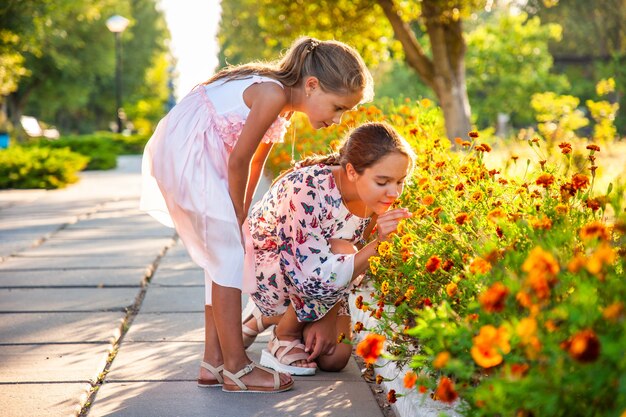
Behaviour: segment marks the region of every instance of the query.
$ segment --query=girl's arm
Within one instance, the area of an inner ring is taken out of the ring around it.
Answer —
[[[250,111],[239,138],[230,155],[228,168],[230,197],[240,226],[242,225],[247,214],[246,207],[246,193],[248,186],[251,162],[264,135],[287,103],[287,98],[282,88],[274,83],[261,83],[250,86],[244,94],[244,99],[250,108]]]
[[[246,214],[249,212],[250,206],[260,178],[263,172],[263,169],[268,155],[272,148],[273,143],[260,143],[254,155],[251,163],[248,183],[245,195],[245,203],[244,210]]]

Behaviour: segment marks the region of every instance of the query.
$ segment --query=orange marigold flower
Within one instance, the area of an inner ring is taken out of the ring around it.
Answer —
[[[597,211],[601,206],[601,204],[599,200],[594,198],[590,198],[592,199],[587,199],[585,202],[586,206],[593,211]]]
[[[477,138],[479,135],[480,134],[476,131],[470,131],[468,134],[469,137],[473,138]]]
[[[471,273],[476,274],[478,273],[483,274],[487,273],[491,270],[491,266],[492,267],[490,263],[484,259],[480,257],[475,257],[477,258],[473,259],[469,266],[469,269]]]
[[[560,269],[558,263],[550,252],[545,251],[540,247],[535,247],[529,254],[522,266],[522,270],[527,273],[528,282],[539,298],[547,298],[550,293],[550,285],[554,284],[556,275]]]
[[[597,238],[600,240],[606,241],[610,240],[610,235],[609,231],[606,226],[602,223],[598,221],[594,221],[582,227],[579,233],[580,239],[587,240]]]
[[[396,391],[392,389],[388,392],[387,397],[388,402],[392,404],[396,402],[397,401],[396,392]]]
[[[468,166],[464,165],[459,168],[459,173],[464,174],[466,174],[470,172],[470,168]]]
[[[457,191],[462,191],[464,188],[465,187],[463,183],[459,183],[455,186],[454,190]]]
[[[458,395],[454,388],[454,383],[450,379],[446,377],[442,377],[436,390],[434,394],[434,399],[437,400],[448,403],[454,402],[458,397]]]
[[[357,321],[354,326],[354,331],[357,333],[361,332],[364,328],[364,324],[362,322],[358,321]]]
[[[569,208],[567,205],[562,204],[559,204],[555,206],[555,210],[557,214],[562,215],[568,214]]]
[[[537,177],[536,184],[545,187],[543,188],[547,188],[554,183],[555,179],[553,175],[545,173]]]
[[[495,219],[504,218],[507,216],[505,211],[500,207],[498,207],[488,213],[487,215],[487,219],[492,222],[494,222],[497,220]]]
[[[364,359],[366,363],[371,364],[375,363],[382,352],[385,340],[385,337],[374,333],[370,333],[357,346],[356,353]]]
[[[586,268],[590,273],[595,274],[599,274],[601,271],[604,265],[611,265],[615,262],[616,254],[613,248],[607,243],[603,242],[591,256],[587,260]]]
[[[419,385],[418,388],[418,392],[422,394],[426,393],[427,391],[427,387],[423,385]]]
[[[469,214],[465,212],[460,212],[455,218],[456,223],[460,225],[463,225],[468,219],[469,218]]]
[[[585,329],[580,331],[561,344],[561,347],[568,352],[571,357],[575,360],[582,363],[587,363],[594,362],[600,354],[601,347],[600,342],[595,333],[592,329]]]
[[[444,262],[441,268],[445,271],[447,272],[451,270],[454,266],[454,262],[453,261],[448,259],[449,260],[444,261]]]
[[[485,152],[489,152],[493,149],[488,144],[484,143],[482,145],[481,143],[482,150]]]
[[[423,204],[426,206],[432,205],[435,200],[435,198],[434,196],[429,194],[422,199],[422,204]]]
[[[456,283],[450,282],[452,283],[447,284],[446,287],[446,292],[449,297],[452,297],[456,295],[458,291],[458,288]]]
[[[486,325],[480,328],[479,335],[473,338],[473,345],[470,351],[471,356],[478,365],[484,368],[489,368],[499,365],[503,360],[502,354],[506,354],[510,352],[509,336],[507,331],[503,326],[496,328],[491,325]]]
[[[477,191],[472,194],[471,199],[472,201],[477,202],[481,201],[483,198],[483,193],[479,191]]]
[[[527,343],[535,336],[537,329],[537,324],[536,320],[532,317],[525,317],[520,320],[516,327],[516,331],[523,343]]]
[[[501,312],[504,308],[506,299],[509,293],[509,289],[505,285],[500,282],[496,282],[489,288],[484,292],[479,295],[479,300],[484,310],[491,313],[496,312]]]
[[[624,304],[621,302],[616,302],[603,309],[603,316],[606,320],[613,321],[617,321],[624,313]]]
[[[363,297],[364,296],[360,295],[356,297],[355,301],[355,305],[357,309],[361,310],[363,306]]]
[[[510,371],[512,378],[516,379],[520,379],[524,377],[528,372],[530,368],[528,364],[512,364],[510,367]]]
[[[532,301],[530,295],[525,292],[521,291],[516,294],[516,299],[520,305],[526,308],[530,308],[532,305]]]
[[[439,369],[444,368],[447,364],[450,358],[450,353],[446,351],[444,351],[438,353],[433,361],[433,367],[437,369]]]
[[[441,259],[436,255],[432,255],[426,263],[425,267],[428,271],[432,273],[436,271],[440,266],[441,262]]]
[[[600,147],[596,145],[592,144],[586,146],[586,149],[599,152],[600,151]]]
[[[454,141],[455,141],[456,144],[460,145],[463,140],[459,137],[455,137]]]
[[[574,190],[580,190],[588,187],[590,183],[589,179],[586,175],[582,174],[576,174],[572,176],[572,181],[571,183]]]
[[[455,229],[455,227],[454,226],[450,224],[447,224],[443,226],[443,230],[447,233],[452,233]]]
[[[412,371],[408,371],[405,375],[403,379],[404,387],[408,389],[410,389],[414,387],[417,380],[417,375]]]
[[[545,215],[540,218],[532,216],[530,218],[530,222],[534,229],[537,229],[550,230],[552,226],[552,221]]]

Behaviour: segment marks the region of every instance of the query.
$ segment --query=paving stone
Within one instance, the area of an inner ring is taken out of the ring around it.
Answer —
[[[119,337],[121,326],[125,317],[125,312],[56,313],[14,313],[0,314],[0,344],[57,343],[106,342],[111,342]]]
[[[182,313],[146,313],[141,311],[134,319],[128,331],[124,337],[124,342],[182,341],[199,342],[204,342],[204,312]]]
[[[106,256],[133,257],[139,254],[146,256],[159,254],[168,246],[172,244],[172,240],[167,238],[159,238],[123,240],[118,241],[85,239],[77,240],[57,239],[54,236],[37,247],[19,255],[29,257],[63,257],[69,254],[72,256],[88,256],[95,257]]]
[[[43,287],[66,286],[90,286],[94,287],[113,286],[133,286],[140,287],[149,270],[146,268],[120,268],[118,269],[79,269],[59,271],[44,270],[0,270],[0,287]]]
[[[363,383],[355,384],[342,381],[331,381],[321,385],[315,381],[297,380],[293,390],[275,394],[238,394],[222,392],[219,388],[198,388],[193,381],[185,382],[156,382],[106,383],[100,388],[89,413],[89,417],[112,416],[139,417],[150,416],[167,416],[204,417],[209,416],[232,417],[252,416],[257,417],[296,416],[321,417],[383,417],[382,412],[373,397],[367,384]]]
[[[21,345],[0,345],[0,383],[53,382],[88,382],[96,379],[98,375],[104,368],[111,347],[109,343],[89,344],[83,344]]]
[[[204,286],[205,279],[203,270],[196,266],[196,268],[179,269],[175,269],[164,267],[161,264],[154,273],[151,279],[151,285],[156,286]]]
[[[145,313],[154,312],[204,312],[205,298],[205,291],[204,286],[200,287],[164,287],[150,286],[142,303],[141,312]]]
[[[17,384],[4,384],[0,389],[0,404],[2,404],[2,415],[12,417],[45,417],[74,416],[78,414],[91,388],[90,383],[81,383]]]
[[[152,225],[153,226],[145,225],[138,228],[134,228],[115,226],[104,228],[93,228],[93,229],[73,227],[70,226],[59,231],[54,234],[54,239],[67,239],[71,240],[78,239],[107,240],[135,239],[156,238],[162,237],[165,238],[173,238],[175,234],[174,230],[164,226]]]
[[[13,256],[5,259],[0,265],[0,271],[7,270],[48,270],[88,269],[105,268],[113,269],[120,268],[145,268],[152,264],[158,257],[158,253],[147,253],[136,255],[130,254],[127,256],[103,256],[95,257],[75,256],[53,257],[35,257]]]
[[[38,288],[30,289],[0,289],[0,312],[6,312],[79,311],[123,310],[133,304],[140,289],[132,288],[65,288],[61,289],[55,288],[42,289]]]

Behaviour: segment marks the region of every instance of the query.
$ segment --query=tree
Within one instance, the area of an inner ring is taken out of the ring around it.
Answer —
[[[529,18],[525,13],[514,15],[506,11],[491,14],[486,22],[467,34],[468,52],[466,57],[468,89],[472,102],[477,125],[482,126],[495,124],[497,113],[505,113],[511,115],[511,122],[519,127],[534,123],[534,114],[529,105],[533,93],[548,91],[562,92],[569,87],[567,80],[564,76],[549,73],[554,63],[548,49],[548,41],[560,39],[561,27],[556,24],[542,25],[538,17]]]
[[[14,39],[14,52],[21,57],[23,68],[28,72],[17,79],[17,86],[6,98],[9,113],[15,127],[19,125],[20,116],[25,111],[67,130],[88,131],[98,128],[106,128],[113,115],[115,53],[114,38],[105,25],[106,18],[114,14],[121,14],[131,18],[132,24],[122,35],[126,49],[124,78],[125,92],[125,103],[140,99],[134,94],[144,82],[146,72],[165,49],[164,40],[168,35],[161,12],[156,9],[156,0],[94,0],[87,2],[72,0],[10,0],[0,8],[0,20],[3,30],[10,31]]]
[[[466,50],[462,24],[472,11],[481,10],[485,0],[375,0],[336,1],[322,0],[299,0],[295,1],[279,0],[233,0],[222,2],[224,16],[221,27],[220,40],[228,39],[233,56],[244,57],[248,60],[256,58],[245,53],[249,44],[258,45],[262,39],[263,50],[277,51],[288,46],[294,38],[303,33],[323,38],[334,38],[344,41],[356,47],[370,65],[375,65],[381,60],[404,57],[409,67],[418,74],[425,84],[433,90],[443,110],[446,123],[446,130],[449,137],[465,136],[470,129],[470,107],[466,87],[464,58]],[[232,17],[240,10],[258,10],[256,23],[260,31],[256,38],[244,38],[246,32],[233,25]],[[257,49],[256,56],[265,54]]]

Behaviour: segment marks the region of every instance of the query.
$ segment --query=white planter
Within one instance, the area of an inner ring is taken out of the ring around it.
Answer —
[[[390,405],[398,417],[438,417],[442,415],[446,415],[450,417],[460,417],[460,415],[455,409],[459,401],[449,404],[440,401],[436,401],[430,398],[430,393],[421,394],[414,388],[410,390],[406,389],[403,384],[403,380],[404,376],[409,369],[408,367],[400,369],[396,367],[395,363],[379,358],[374,369],[376,373],[390,381],[383,381],[380,385],[388,393],[392,388],[396,393],[406,395],[397,399],[396,403]],[[355,300],[358,295],[362,295],[366,301],[372,288],[364,284],[361,289],[360,293],[350,295],[350,310],[353,324],[359,321],[363,323],[365,328],[372,328],[376,326],[377,319],[371,317],[369,312],[364,312],[355,308]],[[355,343],[361,340],[368,334],[365,330],[359,333],[354,333]]]

